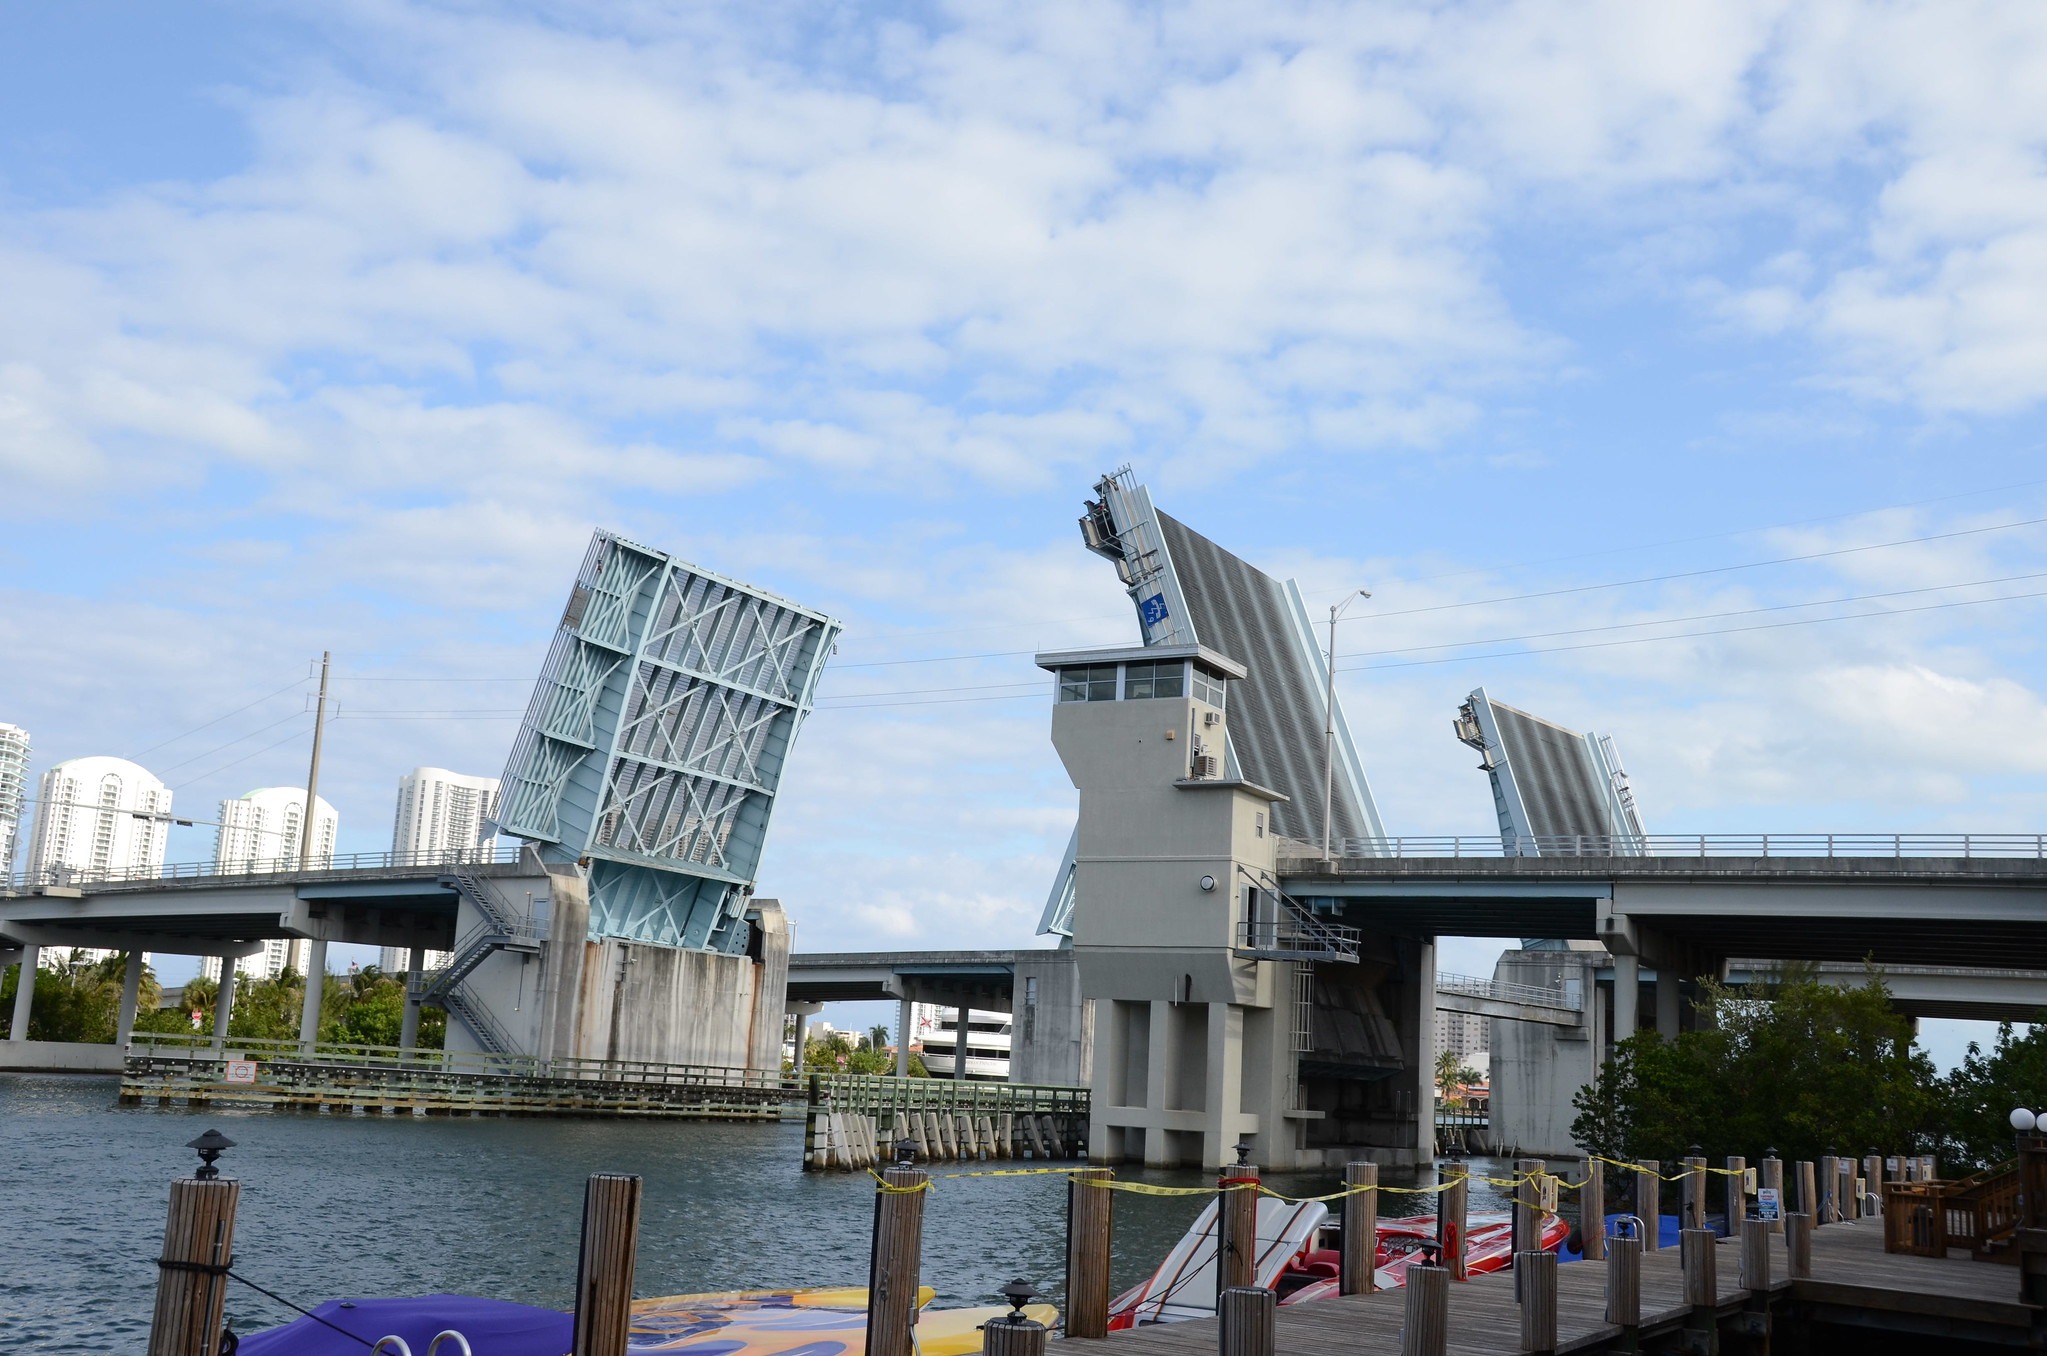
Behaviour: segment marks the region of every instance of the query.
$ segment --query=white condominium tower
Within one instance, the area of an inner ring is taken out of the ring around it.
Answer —
[[[449,857],[472,852],[477,859],[486,859],[494,847],[500,783],[498,779],[463,775],[437,767],[418,767],[400,779],[391,851],[402,859]],[[382,948],[379,967],[387,974],[404,973],[409,962],[404,948]],[[428,952],[422,962],[423,968],[434,969],[446,964],[447,953]]]
[[[297,870],[303,837],[305,794],[304,787],[271,787],[254,790],[238,798],[220,802],[219,826],[216,834],[215,864],[222,874]],[[318,869],[331,864],[338,832],[338,814],[326,798],[318,798],[307,868]]]
[[[77,875],[99,878],[154,874],[161,869],[166,849],[172,793],[158,778],[133,762],[116,757],[94,756],[71,759],[51,766],[39,779],[35,820],[25,854],[17,850],[34,880],[57,883]],[[100,960],[114,953],[105,950],[81,948],[83,960]],[[70,955],[45,949],[44,963],[56,967]]]
[[[0,722],[0,879],[19,867],[18,857],[25,858],[26,854],[16,852],[16,844],[22,841],[20,822],[27,795],[30,742],[28,732],[15,725]]]
[[[304,824],[305,790],[302,786],[258,788],[240,797],[221,801],[215,848],[215,868],[224,875],[299,870]],[[240,959],[236,973],[262,979],[273,978],[288,968],[304,973],[309,950],[304,939],[272,939],[267,940],[263,951]],[[331,864],[338,832],[338,813],[325,798],[317,798],[307,868],[318,869]],[[219,957],[207,957],[202,963],[202,974],[218,981],[221,967]]]
[[[70,759],[52,766],[39,779],[37,813],[27,855],[27,869],[39,878],[71,873],[116,874],[154,874],[163,866],[173,794],[159,779],[135,763],[120,758],[99,756]]]

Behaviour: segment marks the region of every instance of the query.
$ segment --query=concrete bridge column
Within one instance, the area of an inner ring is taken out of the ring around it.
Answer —
[[[118,1015],[116,1041],[117,1047],[126,1047],[132,1037],[139,1003],[139,989],[143,964],[143,953],[137,949],[127,953],[122,995]]]
[[[326,939],[311,939],[307,953],[307,966],[298,1040],[307,1053],[311,1052],[317,1041],[322,1009],[327,965],[328,943]]]
[[[414,947],[408,949],[407,969],[404,979],[406,990],[399,1042],[402,1051],[411,1051],[417,1047],[421,1003],[419,995],[425,948]]]
[[[1675,1042],[1679,1036],[1681,1004],[1681,983],[1678,973],[1673,967],[1662,965],[1657,968],[1656,989],[1656,1026],[1660,1038],[1667,1043]]]
[[[954,1061],[954,1081],[964,1081],[968,1078],[967,1070],[968,1046],[970,1027],[970,1009],[964,1005],[957,1008],[957,1022]]]
[[[1639,1029],[1640,963],[1638,956],[1617,954],[1613,958],[1614,982],[1614,1014],[1612,1040],[1616,1045],[1634,1036]]]
[[[913,1004],[907,996],[898,1000],[895,1071],[898,1077],[909,1076],[910,1047],[914,1017]]]
[[[1418,946],[1415,1013],[1416,1049],[1415,1080],[1416,1107],[1414,1145],[1422,1163],[1433,1162],[1436,1150],[1435,1100],[1436,1018],[1436,944],[1433,937]]]
[[[224,1049],[228,1036],[237,977],[238,956],[222,956],[221,961],[221,976],[217,995],[213,1045],[216,1050]]]
[[[1218,1168],[1235,1161],[1234,1146],[1239,1136],[1236,1128],[1243,1101],[1244,1009],[1230,1004],[1208,1004],[1206,1015],[1206,1097],[1201,1164],[1206,1168]],[[1267,1153],[1273,1153],[1286,1126],[1282,1123],[1261,1125],[1263,1142]]]
[[[1165,1000],[1154,1000],[1149,1003],[1148,1044],[1145,1070],[1146,1082],[1144,1106],[1154,1114],[1151,1122],[1144,1127],[1144,1163],[1148,1166],[1176,1166],[1179,1160],[1170,1147],[1159,1113],[1168,1107],[1169,1078],[1177,1052],[1173,1048],[1172,1037],[1174,1029],[1172,1003]]]
[[[10,1033],[10,1040],[23,1041],[27,1040],[35,986],[35,981],[40,959],[40,946],[30,944],[22,947],[17,990]]]

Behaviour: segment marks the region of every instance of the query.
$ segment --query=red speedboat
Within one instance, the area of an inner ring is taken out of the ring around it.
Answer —
[[[1280,1305],[1289,1305],[1339,1294],[1339,1258],[1327,1206],[1319,1202],[1291,1203],[1263,1196],[1259,1201],[1255,1274],[1258,1284],[1278,1291]],[[1150,1279],[1119,1296],[1111,1305],[1110,1328],[1119,1329],[1214,1316],[1217,1290],[1216,1253],[1217,1204],[1211,1201]],[[1432,1216],[1381,1220],[1374,1264],[1379,1288],[1404,1286],[1407,1271],[1436,1246],[1437,1220]],[[1511,1215],[1504,1212],[1473,1215],[1468,1219],[1465,1252],[1467,1273],[1480,1274],[1506,1269],[1511,1260]],[[1557,1251],[1569,1235],[1569,1226],[1554,1214],[1542,1217],[1541,1243],[1545,1250]]]

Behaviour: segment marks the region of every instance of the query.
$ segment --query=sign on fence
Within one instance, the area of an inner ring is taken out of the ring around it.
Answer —
[[[224,1082],[231,1084],[253,1085],[257,1080],[258,1062],[251,1060],[227,1060],[225,1066]]]

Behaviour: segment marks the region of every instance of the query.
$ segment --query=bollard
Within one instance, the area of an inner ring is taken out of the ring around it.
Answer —
[[[642,1188],[640,1175],[597,1173],[588,1178],[576,1291],[572,1356],[624,1356],[630,1328],[630,1308],[634,1283]]]
[[[1861,1196],[1863,1213],[1867,1216],[1879,1216],[1882,1212],[1884,1162],[1881,1156],[1872,1152],[1862,1159],[1864,1184]]]
[[[1747,1170],[1745,1157],[1739,1156],[1729,1156],[1726,1160],[1726,1236],[1737,1239],[1740,1235],[1741,1223],[1747,1216],[1745,1174]]]
[[[1223,1292],[1220,1302],[1220,1356],[1275,1356],[1275,1323],[1277,1296],[1270,1288],[1254,1287],[1231,1287]]]
[[[1063,1329],[1066,1337],[1099,1338],[1107,1337],[1110,1299],[1110,1264],[1113,1229],[1112,1212],[1114,1193],[1106,1184],[1114,1177],[1110,1168],[1087,1168],[1068,1175],[1067,1298]]]
[[[220,1346],[228,1266],[232,1264],[233,1237],[240,1184],[232,1179],[218,1179],[209,1159],[197,1177],[172,1181],[154,1312],[147,1349],[148,1356],[214,1356]]]
[[[1376,1290],[1376,1266],[1378,1199],[1376,1189],[1358,1190],[1344,1198],[1340,1236],[1339,1290],[1341,1294],[1369,1294]],[[1347,1188],[1377,1188],[1378,1164],[1366,1162],[1351,1162],[1346,1167],[1345,1182]]]
[[[1809,1160],[1798,1160],[1794,1166],[1794,1176],[1797,1184],[1798,1196],[1797,1211],[1817,1221],[1819,1213],[1816,1164]]]
[[[1818,1170],[1819,1196],[1813,1222],[1816,1228],[1840,1221],[1841,1196],[1839,1192],[1840,1162],[1838,1155],[1822,1155]]]
[[[1404,1321],[1400,1348],[1401,1356],[1447,1356],[1449,1271],[1441,1266],[1416,1265],[1406,1271]]]
[[[1851,1220],[1861,1218],[1861,1209],[1855,1188],[1856,1170],[1854,1159],[1843,1156],[1840,1160],[1840,1177],[1836,1195],[1836,1214],[1838,1219]]]
[[[1782,1232],[1782,1216],[1788,1208],[1783,1194],[1784,1168],[1783,1162],[1772,1149],[1761,1162],[1759,1176],[1759,1189],[1770,1189],[1775,1191],[1778,1202],[1778,1218],[1770,1222],[1770,1233],[1775,1234]]]
[[[1744,1220],[1742,1224],[1740,1266],[1740,1281],[1743,1289],[1753,1295],[1766,1295],[1770,1287],[1770,1262],[1771,1232],[1767,1222],[1760,1220]]]
[[[1606,1298],[1605,1321],[1618,1326],[1630,1333],[1640,1325],[1640,1284],[1642,1249],[1640,1238],[1621,1236],[1609,1240],[1606,1279]]]
[[[1437,1240],[1442,1263],[1452,1280],[1461,1281],[1467,1279],[1466,1250],[1466,1232],[1469,1182],[1466,1170],[1458,1164],[1456,1177],[1449,1179],[1449,1185],[1437,1194]]]
[[[1511,1204],[1510,1227],[1510,1247],[1516,1266],[1521,1253],[1541,1251],[1540,1179],[1547,1169],[1546,1160],[1529,1158],[1515,1161],[1515,1183]]]
[[[869,1285],[865,1356],[913,1356],[913,1326],[915,1322],[920,1275],[922,1225],[928,1177],[924,1171],[906,1164],[888,1167],[876,1189]]]
[[[1585,1180],[1580,1197],[1581,1222],[1579,1231],[1582,1257],[1588,1261],[1603,1261],[1606,1257],[1606,1229],[1603,1163],[1595,1159],[1587,1159]]]
[[[1244,1141],[1237,1146],[1238,1163],[1224,1169],[1219,1177],[1217,1300],[1219,1305],[1222,1292],[1231,1288],[1256,1286],[1257,1237],[1256,1231],[1260,1178],[1259,1167],[1248,1162],[1249,1143]]]
[[[1661,1187],[1660,1160],[1636,1160],[1637,1168],[1634,1197],[1635,1213],[1642,1221],[1644,1251],[1654,1252],[1660,1249],[1660,1191]]]
[[[984,1356],[1045,1356],[1049,1335],[1048,1327],[1027,1317],[1023,1309],[1037,1295],[1029,1284],[1019,1279],[1012,1282],[1001,1292],[1013,1306],[1013,1312],[982,1325]]]
[[[1554,1353],[1558,1340],[1557,1255],[1539,1248],[1517,1254],[1513,1263],[1516,1272],[1520,1318],[1520,1350],[1524,1353]]]
[[[1706,1228],[1706,1197],[1707,1193],[1706,1158],[1695,1154],[1683,1160],[1685,1171],[1681,1217],[1683,1229],[1697,1230]]]
[[[1811,1273],[1812,1231],[1816,1223],[1812,1216],[1801,1212],[1785,1216],[1785,1237],[1787,1256],[1787,1276],[1793,1280],[1810,1279]]]

